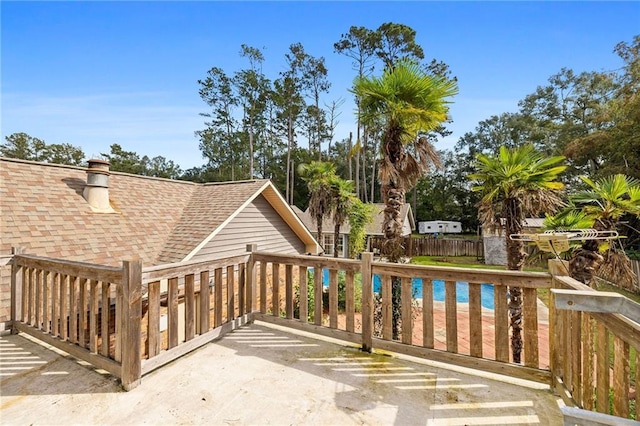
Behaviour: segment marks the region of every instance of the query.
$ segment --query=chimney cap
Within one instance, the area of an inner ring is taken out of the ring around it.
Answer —
[[[88,166],[87,173],[95,173],[110,174],[109,169],[110,163],[108,160],[96,159],[89,159],[88,162]]]

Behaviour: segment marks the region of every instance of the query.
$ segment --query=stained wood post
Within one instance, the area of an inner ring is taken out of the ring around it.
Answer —
[[[23,285],[22,275],[21,272],[22,268],[21,266],[17,266],[15,256],[25,253],[25,247],[12,247],[12,253],[13,257],[11,267],[11,305],[10,309],[11,315],[11,334],[17,334],[18,330],[16,329],[15,324],[21,316],[23,307],[20,303],[22,299]]]
[[[373,253],[369,252],[363,252],[361,259],[362,294],[362,350],[366,352],[372,352],[373,330],[373,296],[372,271]]]
[[[551,389],[554,390],[555,377],[560,377],[562,374],[562,368],[559,356],[558,335],[559,330],[558,315],[555,304],[555,297],[554,293],[550,291],[549,294],[549,351],[549,357],[551,376]],[[555,277],[566,271],[567,266],[560,260],[548,260],[548,269],[552,276],[551,288],[558,288],[558,287]]]
[[[246,311],[251,313],[257,310],[257,304],[256,306],[257,296],[256,292],[257,272],[256,265],[253,253],[257,251],[257,244],[247,244],[246,251],[250,253],[248,263],[247,261],[246,282]]]
[[[141,327],[142,305],[142,261],[139,259],[129,261],[123,261],[122,266],[122,296],[123,304],[122,308],[121,327],[122,333],[121,337],[122,359],[121,382],[124,389],[128,391],[138,386],[141,381]]]

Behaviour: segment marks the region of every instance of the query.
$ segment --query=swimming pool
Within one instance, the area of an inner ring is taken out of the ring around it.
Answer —
[[[493,285],[487,284],[481,284],[481,303],[484,308],[494,309],[494,294]],[[469,303],[469,287],[467,282],[456,282],[456,298],[458,303]],[[445,284],[444,280],[433,280],[433,297],[434,301],[445,301]],[[423,299],[422,279],[420,278],[412,278],[412,294],[414,298]],[[374,284],[374,292],[381,292],[381,277],[375,274],[373,278]]]
[[[494,287],[490,284],[481,284],[481,302],[483,308],[494,309]],[[456,298],[458,303],[469,303],[469,287],[467,282],[456,282]],[[433,280],[433,301],[445,301],[445,285],[444,280]],[[422,284],[422,278],[412,278],[412,298],[423,299]],[[378,275],[373,275],[373,286],[374,292],[379,293],[381,290],[381,277]],[[323,287],[329,287],[329,269],[323,269]],[[312,272],[314,268],[308,268]]]

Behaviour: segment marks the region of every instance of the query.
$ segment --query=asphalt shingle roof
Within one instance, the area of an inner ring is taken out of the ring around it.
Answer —
[[[140,257],[145,265],[179,262],[265,183],[261,181],[205,185],[112,172],[109,178],[109,199],[116,213],[95,213],[81,195],[86,182],[86,169],[82,168],[23,161],[1,158],[0,163],[0,250],[5,253],[13,246],[25,247],[28,253],[51,257],[117,266],[123,260]]]

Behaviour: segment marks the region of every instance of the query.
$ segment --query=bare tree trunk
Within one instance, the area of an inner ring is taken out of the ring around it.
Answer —
[[[289,114],[287,133],[287,139],[288,143],[287,150],[287,161],[286,165],[287,169],[286,174],[286,199],[289,204],[292,205],[292,195],[290,191],[290,186],[291,178],[290,173],[291,151],[292,147],[293,131],[292,117]]]
[[[290,196],[291,198],[290,205],[294,205],[294,198],[295,178],[295,172],[294,174],[295,168],[295,163],[292,159],[291,162],[291,169],[290,173],[291,177],[291,189]]]
[[[366,165],[366,160],[368,144],[368,137],[365,129],[363,133],[363,141],[361,149],[362,149],[362,180],[363,196],[364,202],[368,202],[367,186]]]

